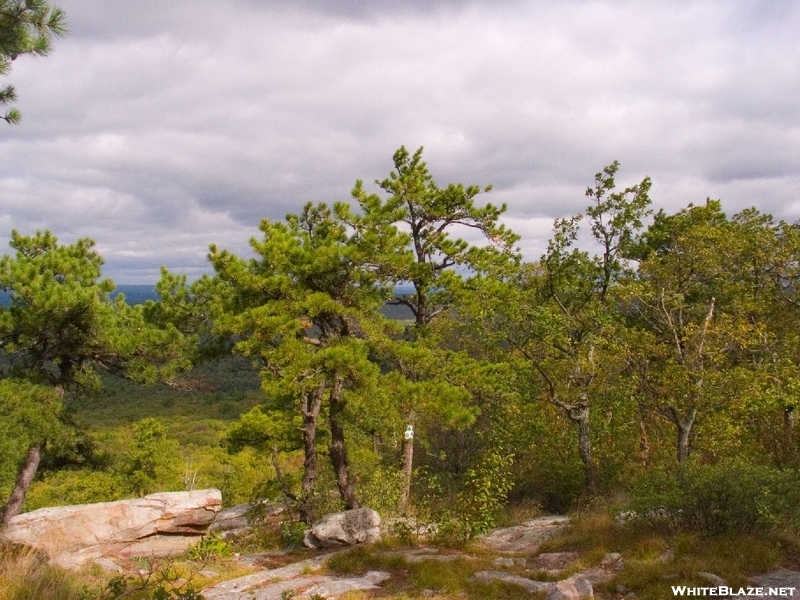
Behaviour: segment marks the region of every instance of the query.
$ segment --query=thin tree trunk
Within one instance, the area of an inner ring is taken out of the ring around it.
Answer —
[[[596,467],[594,463],[590,433],[589,412],[588,406],[573,406],[568,411],[568,416],[577,426],[579,435],[578,448],[579,455],[584,466],[585,482],[588,490],[593,493],[596,489],[596,482],[597,478]]]
[[[784,420],[785,442],[786,454],[790,460],[795,458],[797,452],[794,433],[795,426],[794,405],[789,405],[784,407]]]
[[[541,365],[534,361],[532,364],[544,379],[549,389],[549,401],[563,410],[571,421],[577,426],[579,435],[578,452],[584,467],[585,482],[588,490],[592,493],[596,490],[597,471],[593,460],[589,418],[589,396],[585,386],[580,395],[580,403],[570,404],[560,399],[553,382]],[[593,376],[588,379],[591,382]]]
[[[309,394],[305,394],[301,400],[301,411],[303,418],[303,425],[302,429],[304,445],[304,472],[301,484],[302,496],[299,509],[301,521],[311,525],[313,518],[313,492],[314,484],[317,474],[317,464],[316,441],[317,422],[321,407],[325,385],[323,381]]]
[[[342,421],[344,406],[342,399],[343,383],[343,377],[336,376],[331,390],[329,411],[331,435],[331,443],[329,447],[330,458],[336,477],[337,485],[341,496],[345,503],[347,510],[359,508],[360,504],[355,496],[353,486],[349,476],[349,466],[345,442],[344,429]]]
[[[640,430],[640,459],[644,467],[649,466],[650,454],[650,445],[643,414],[640,411],[640,418],[639,422]]]
[[[273,446],[271,458],[274,469],[284,495],[292,501],[297,501],[299,500],[296,494],[292,493],[286,480],[280,468],[278,457],[278,450],[277,446]]]
[[[27,492],[36,474],[41,457],[41,444],[32,444],[29,448],[25,459],[10,496],[3,511],[3,529],[7,526],[11,518],[15,517],[21,512]]]
[[[402,450],[403,460],[401,474],[401,494],[399,506],[399,512],[403,515],[407,511],[410,499],[410,491],[412,478],[413,464],[414,441],[412,432],[410,439],[404,435],[402,446]]]
[[[690,450],[690,437],[693,425],[696,415],[696,410],[692,409],[685,419],[676,418],[675,423],[677,430],[677,459],[679,464],[684,464],[689,456]],[[677,410],[676,415],[677,418]]]

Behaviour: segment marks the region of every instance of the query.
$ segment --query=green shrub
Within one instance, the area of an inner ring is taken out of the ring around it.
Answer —
[[[216,533],[211,533],[202,537],[201,541],[191,547],[187,553],[187,557],[191,560],[202,561],[206,561],[215,558],[228,558],[232,556],[232,551],[228,543],[224,540]]]
[[[121,476],[103,471],[94,471],[86,469],[58,471],[46,474],[42,480],[34,483],[29,490],[26,498],[25,509],[29,511],[44,507],[112,501],[130,497],[130,488]]]
[[[155,600],[202,600],[205,598],[191,586],[184,584],[178,587],[173,586],[176,580],[168,581],[158,578],[154,583],[143,577],[121,576],[114,576],[102,590],[93,590],[84,587],[84,594],[79,600],[117,600],[121,598],[145,598]]]
[[[169,438],[167,430],[162,422],[154,418],[146,418],[133,425],[132,445],[123,460],[125,466],[123,470],[127,480],[136,494],[144,495],[159,491],[179,489],[183,486],[182,476],[184,464],[175,458],[181,456],[177,441]]]
[[[497,514],[502,507],[512,486],[510,474],[510,469],[513,463],[513,456],[494,451],[488,451],[480,460],[476,466],[467,470],[464,489],[459,495],[457,501],[459,518],[465,538],[474,536],[486,532],[495,525]]]
[[[281,543],[284,547],[291,548],[302,548],[305,532],[308,526],[304,523],[299,521],[285,521],[281,523],[280,530]]]
[[[675,474],[658,471],[649,472],[635,481],[632,489],[631,518],[645,521],[657,526],[692,530],[712,534],[734,532],[747,533],[779,526],[796,528],[800,523],[796,508],[800,500],[800,479],[796,473],[748,463],[742,460],[733,460],[711,465],[688,464]]]
[[[402,474],[398,469],[390,467],[376,466],[361,480],[358,491],[362,505],[370,507],[384,516],[393,514],[397,512],[402,490]]]

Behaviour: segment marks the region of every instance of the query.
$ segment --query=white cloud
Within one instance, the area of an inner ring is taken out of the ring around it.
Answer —
[[[74,30],[46,59],[19,58],[9,78],[19,90],[23,124],[0,131],[0,224],[24,230],[47,227],[62,237],[92,235],[118,282],[155,278],[161,262],[180,270],[202,270],[207,244],[214,241],[243,252],[261,217],[279,218],[307,202],[347,199],[354,180],[386,177],[395,148],[426,146],[425,158],[438,182],[494,183],[487,201],[509,203],[507,222],[523,235],[522,246],[530,259],[542,253],[553,218],[582,210],[594,173],[616,158],[623,162],[619,182],[625,186],[652,175],[654,202],[669,209],[719,196],[730,213],[753,204],[784,218],[796,219],[800,172],[800,49],[795,40],[800,24],[800,8],[792,4],[715,1],[649,2],[439,2],[435,3],[291,2],[186,2],[71,0],[62,2]]]

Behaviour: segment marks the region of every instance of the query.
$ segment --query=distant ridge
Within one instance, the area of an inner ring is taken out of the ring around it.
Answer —
[[[114,291],[110,295],[113,300],[120,294],[123,294],[127,303],[133,305],[143,304],[148,300],[158,300],[159,298],[155,291],[155,285],[118,285]]]
[[[145,303],[148,300],[158,300],[154,285],[118,285],[110,295],[112,299],[116,298],[119,294],[123,294],[126,302],[132,306]],[[396,320],[406,320],[414,318],[413,314],[409,308],[403,305],[386,305],[380,310],[386,317]],[[10,303],[10,296],[8,292],[0,290],[0,306],[8,306]],[[409,286],[398,286],[394,289],[396,294],[408,294],[414,289]]]
[[[157,300],[158,297],[154,290],[154,285],[119,285],[110,295],[112,299],[116,298],[120,293],[124,294],[126,302],[131,305],[142,304],[148,300]],[[10,294],[4,290],[0,290],[0,306],[8,306],[10,303]]]

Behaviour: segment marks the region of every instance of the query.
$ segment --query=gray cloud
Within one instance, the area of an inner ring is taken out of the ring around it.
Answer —
[[[753,204],[791,221],[800,217],[800,48],[794,39],[800,26],[800,8],[791,3],[707,2],[407,2],[187,2],[69,0],[61,3],[70,20],[72,35],[56,42],[52,56],[42,59],[19,58],[8,79],[18,88],[23,124],[0,130],[0,244],[12,229],[50,228],[65,241],[89,234],[107,259],[107,272],[121,283],[156,280],[159,264],[195,274],[207,268],[204,257],[210,241],[244,253],[261,217],[278,218],[310,201],[346,200],[356,177],[370,182],[389,173],[393,150],[425,146],[426,161],[439,182],[494,183],[487,200],[509,204],[508,223],[523,235],[523,250],[533,259],[543,250],[553,218],[582,210],[594,173],[616,158],[622,162],[620,184],[629,185],[650,174],[655,204],[671,209],[719,196],[730,213]]]

